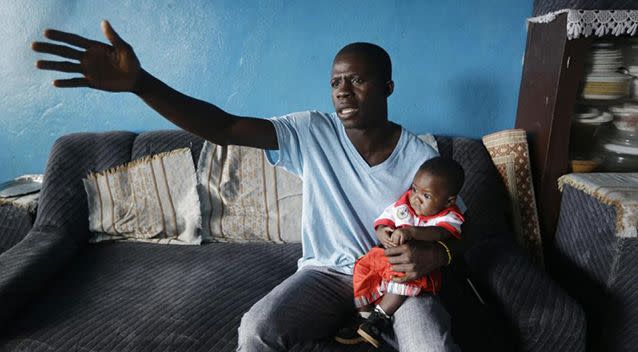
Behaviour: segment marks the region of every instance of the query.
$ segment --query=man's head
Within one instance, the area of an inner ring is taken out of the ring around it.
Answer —
[[[450,158],[436,157],[425,161],[420,167],[415,176],[413,181],[409,198],[410,204],[417,214],[423,216],[432,216],[443,210],[456,204],[456,198],[462,187],[464,182],[464,170],[456,161]]]
[[[331,80],[333,105],[337,114],[346,128],[365,128],[378,125],[387,121],[387,98],[392,94],[394,87],[391,77],[391,59],[385,50],[378,46],[370,43],[353,43],[345,46],[337,54],[333,62]]]

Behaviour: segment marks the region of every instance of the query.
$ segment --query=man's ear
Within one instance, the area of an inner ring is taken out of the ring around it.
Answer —
[[[449,196],[447,200],[446,207],[450,207],[455,205],[456,204],[457,196]]]
[[[393,93],[394,89],[394,82],[391,80],[390,80],[386,82],[386,97],[388,97]]]

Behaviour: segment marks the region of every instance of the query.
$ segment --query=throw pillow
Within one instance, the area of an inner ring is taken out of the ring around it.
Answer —
[[[301,232],[302,185],[300,178],[281,169],[269,165],[262,150],[240,146],[221,146],[206,141],[202,149],[197,169],[202,215],[202,237],[204,241],[239,242],[272,242],[279,243],[300,242]]]
[[[90,173],[83,181],[88,198],[90,230],[94,233],[89,242],[98,242],[108,240],[127,240],[171,244],[201,244],[201,237],[197,230],[200,226],[201,218],[199,200],[196,188],[196,173],[190,150],[186,147],[172,151],[151,156],[103,171]]]

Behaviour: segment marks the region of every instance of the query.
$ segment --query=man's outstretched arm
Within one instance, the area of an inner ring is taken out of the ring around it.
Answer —
[[[264,119],[236,116],[228,113],[214,105],[185,95],[171,88],[142,69],[132,47],[117,34],[107,21],[102,21],[102,30],[111,45],[89,39],[70,33],[54,30],[45,30],[45,37],[51,40],[71,45],[85,50],[79,50],[68,46],[42,42],[34,42],[32,46],[33,50],[80,62],[64,61],[37,61],[37,67],[41,69],[83,74],[79,77],[54,81],[54,85],[61,88],[78,87],[85,87],[114,92],[133,92],[143,99],[147,104],[163,116],[178,126],[215,143],[223,145],[233,144],[265,149],[278,149],[278,144],[274,127],[270,121]]]

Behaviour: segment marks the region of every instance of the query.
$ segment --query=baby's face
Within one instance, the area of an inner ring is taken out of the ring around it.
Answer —
[[[452,203],[448,194],[445,183],[440,177],[433,176],[427,172],[418,172],[415,176],[412,184],[409,199],[410,204],[417,214],[421,216],[431,216],[436,214],[446,208],[452,205]]]

